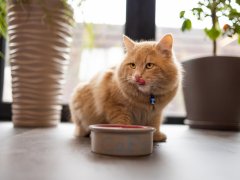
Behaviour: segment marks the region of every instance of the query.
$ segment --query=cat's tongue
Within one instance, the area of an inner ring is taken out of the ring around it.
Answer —
[[[138,84],[141,85],[145,85],[145,80],[141,78],[140,77],[137,81]]]

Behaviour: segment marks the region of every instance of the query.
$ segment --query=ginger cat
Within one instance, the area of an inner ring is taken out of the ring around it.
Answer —
[[[148,41],[142,42],[135,42],[126,36],[123,36],[123,41],[125,46],[126,52],[125,58],[120,65],[109,70],[102,74],[98,74],[87,84],[78,86],[74,92],[70,104],[71,117],[76,126],[75,127],[75,136],[87,136],[90,132],[88,126],[94,124],[102,124],[106,123],[132,125],[144,125],[156,128],[154,135],[154,141],[166,141],[166,135],[159,131],[162,120],[162,112],[164,108],[172,99],[175,95],[182,78],[182,69],[180,64],[174,57],[172,48],[173,44],[173,38],[171,34],[167,34],[158,42],[152,42]]]

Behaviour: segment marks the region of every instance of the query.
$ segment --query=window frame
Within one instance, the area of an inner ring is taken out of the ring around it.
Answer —
[[[156,4],[155,0],[147,0],[149,1],[143,0],[127,0],[126,3],[126,17],[125,30],[125,34],[131,38],[131,39],[139,41],[140,40],[154,40],[155,38],[156,31],[155,22],[155,8]]]

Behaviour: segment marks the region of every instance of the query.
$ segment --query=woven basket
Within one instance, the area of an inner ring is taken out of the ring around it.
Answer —
[[[69,54],[71,38],[71,21],[70,23],[72,9],[64,3],[63,5],[61,0],[47,0],[49,1],[28,0],[21,3],[12,1],[8,1],[8,24],[9,46],[12,80],[12,92],[13,96],[12,111],[12,119],[15,126],[37,127],[57,125],[61,117],[63,85],[65,80],[65,74],[69,59]]]

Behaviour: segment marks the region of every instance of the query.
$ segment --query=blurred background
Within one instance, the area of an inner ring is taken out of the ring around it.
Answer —
[[[165,1],[161,0],[151,1],[139,1],[139,4],[134,5],[133,1],[119,0],[84,0],[80,7],[73,1],[71,2],[74,9],[74,16],[76,20],[73,31],[73,39],[71,47],[71,58],[64,90],[63,104],[67,104],[70,96],[75,86],[80,82],[88,81],[95,73],[104,70],[121,62],[124,54],[122,39],[122,35],[125,34],[136,40],[145,39],[159,40],[165,33],[172,33],[174,37],[174,49],[177,59],[182,62],[192,58],[212,55],[212,42],[207,38],[202,29],[208,24],[210,27],[210,22],[206,21],[201,22],[192,20],[192,30],[189,32],[181,32],[182,21],[179,17],[180,10],[189,10],[199,1],[195,0],[188,1],[184,0],[171,0]],[[184,117],[186,114],[183,100],[182,89],[180,89],[173,102],[169,104],[165,112],[165,117]],[[221,38],[218,43],[218,55],[239,55],[239,46],[236,38],[229,39]],[[10,69],[8,59],[8,50],[6,49],[5,57],[6,56],[4,76],[3,97],[3,102],[12,102],[11,87],[11,80]],[[139,30],[135,30],[135,22],[142,23],[142,27],[146,21],[146,26]],[[136,11],[142,8],[141,4],[144,5],[144,14],[140,15]],[[136,34],[136,37],[131,37],[131,34]],[[151,27],[155,28],[151,32]],[[151,18],[152,14],[155,17]],[[141,31],[140,34],[136,31]]]

